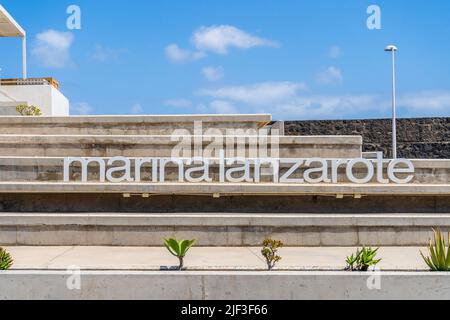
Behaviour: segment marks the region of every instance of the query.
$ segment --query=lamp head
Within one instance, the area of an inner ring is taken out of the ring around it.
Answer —
[[[398,50],[398,49],[397,47],[393,45],[390,45],[386,47],[385,50],[387,52],[394,52]]]

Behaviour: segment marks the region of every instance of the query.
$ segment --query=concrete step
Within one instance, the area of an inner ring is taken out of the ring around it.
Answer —
[[[175,129],[188,129],[193,135],[194,122],[201,121],[204,130],[212,128],[221,130],[232,129],[259,129],[271,122],[271,115],[265,114],[254,114],[252,115],[183,115],[133,116],[82,116],[60,117],[0,117],[0,134],[26,134],[45,135],[49,134],[53,135],[57,134],[66,135],[171,135]]]
[[[130,135],[114,136],[97,136],[91,135],[87,136],[67,135],[0,135],[0,155],[19,157],[23,156],[44,157],[112,157],[116,156],[135,157],[171,157],[174,147],[180,144],[181,140],[174,140],[169,136]],[[362,138],[358,136],[327,136],[293,137],[279,136],[269,139],[268,146],[269,157],[271,154],[272,140],[281,157],[291,158],[295,157],[302,158],[318,157],[341,158],[358,158],[362,156]],[[247,152],[256,151],[257,146],[252,141],[247,135],[245,142]],[[210,137],[211,141],[219,141],[222,146],[226,148],[226,140],[222,137],[218,138]],[[202,147],[206,148],[212,142],[204,142]],[[233,139],[237,143],[238,136]],[[195,138],[191,137],[192,145]]]
[[[398,213],[418,213],[437,214],[450,212],[450,202],[449,195],[437,196],[424,195],[420,196],[397,195],[393,193],[381,196],[375,195],[366,195],[359,199],[349,195],[341,199],[333,195],[268,194],[264,195],[246,195],[238,194],[215,197],[211,194],[202,195],[193,193],[184,195],[162,194],[157,195],[145,194],[130,194],[130,197],[125,197],[121,194],[107,193],[68,193],[63,190],[46,193],[29,192],[10,192],[0,193],[0,212],[23,212],[72,213],[108,212],[125,213],[174,213],[197,212],[219,214],[225,212],[239,213],[244,212],[261,214],[269,212],[282,214],[287,213],[319,213],[323,214],[330,213],[344,214],[352,212],[374,214],[389,212]]]
[[[335,184],[322,184],[248,183],[177,183],[173,182],[157,183],[86,183],[72,182],[68,183],[56,182],[1,182],[0,187],[0,193],[31,194],[100,194],[104,193],[111,194],[186,195],[232,196],[255,195],[267,196],[286,195],[294,196],[309,195],[347,196],[354,197],[370,195],[375,196],[450,196],[450,184],[375,184],[371,183],[365,184],[351,184],[347,183]]]
[[[64,169],[64,157],[0,157],[0,182],[62,182],[64,179],[63,167]],[[423,184],[441,184],[450,183],[450,160],[412,160],[415,168],[415,177],[412,183]],[[178,166],[170,162],[166,167],[166,182],[178,182]],[[94,163],[88,166],[88,182],[100,182],[98,165]],[[70,181],[80,181],[81,173],[81,167],[79,163],[75,163],[71,166],[70,175]],[[150,178],[151,167],[148,163],[142,166],[142,182],[150,182]],[[210,168],[210,176],[215,181],[219,181],[219,168],[217,164],[213,164]],[[338,182],[349,183],[345,170],[346,169],[341,167],[338,171]],[[354,166],[355,177],[363,176],[366,174],[363,166]],[[300,178],[303,174],[305,169],[300,168],[290,177],[295,178]],[[271,182],[273,177],[264,175],[260,177],[262,182]],[[280,175],[284,174],[290,167],[289,165],[281,165],[280,171]],[[130,170],[134,173],[134,165],[133,163]],[[376,183],[376,175],[371,182]]]
[[[5,245],[24,245],[61,246],[65,245],[86,246],[161,246],[164,238],[175,237],[182,239],[196,239],[199,246],[259,246],[266,237],[281,240],[287,246],[332,246],[336,247],[349,246],[424,246],[428,244],[431,228],[438,228],[445,232],[450,231],[450,214],[269,214],[237,214],[207,214],[203,213],[165,214],[79,213],[75,214],[21,213],[1,213],[0,218],[0,244]]]

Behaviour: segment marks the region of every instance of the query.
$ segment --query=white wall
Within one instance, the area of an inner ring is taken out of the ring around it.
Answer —
[[[9,102],[4,101],[0,101],[0,116],[17,116],[18,114],[16,110],[16,106],[19,105],[26,104],[26,102],[13,102],[7,101]]]
[[[4,92],[18,101],[25,101],[29,105],[34,105],[40,108],[44,116],[69,116],[69,100],[57,89],[50,85],[18,85],[16,86],[1,86],[3,92]]]
[[[69,114],[69,100],[58,90],[53,87],[51,92],[52,94],[52,116],[68,116]]]

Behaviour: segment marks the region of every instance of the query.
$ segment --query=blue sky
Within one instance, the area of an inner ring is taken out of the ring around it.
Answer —
[[[61,82],[63,93],[71,100],[71,114],[169,114],[214,113],[272,113],[275,119],[299,119],[381,118],[390,116],[390,56],[382,50],[392,42],[399,47],[397,62],[399,117],[450,116],[450,1],[380,1],[348,0],[344,1],[252,0],[203,1],[199,0],[129,1],[84,0],[74,1],[50,0],[4,0],[0,3],[10,12],[28,33],[29,75],[35,77],[52,76]],[[0,39],[0,65],[3,77],[20,77],[20,41],[16,39]],[[81,10],[81,30],[69,30],[66,25],[68,5],[77,4]],[[369,5],[378,5],[381,10],[381,29],[369,30],[367,9]]]

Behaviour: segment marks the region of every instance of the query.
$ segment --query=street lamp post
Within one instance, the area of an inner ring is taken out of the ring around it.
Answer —
[[[396,85],[395,62],[395,54],[397,50],[398,50],[396,46],[392,45],[390,45],[384,49],[387,52],[391,52],[392,54],[392,155],[393,159],[397,159],[397,135],[396,104]]]

